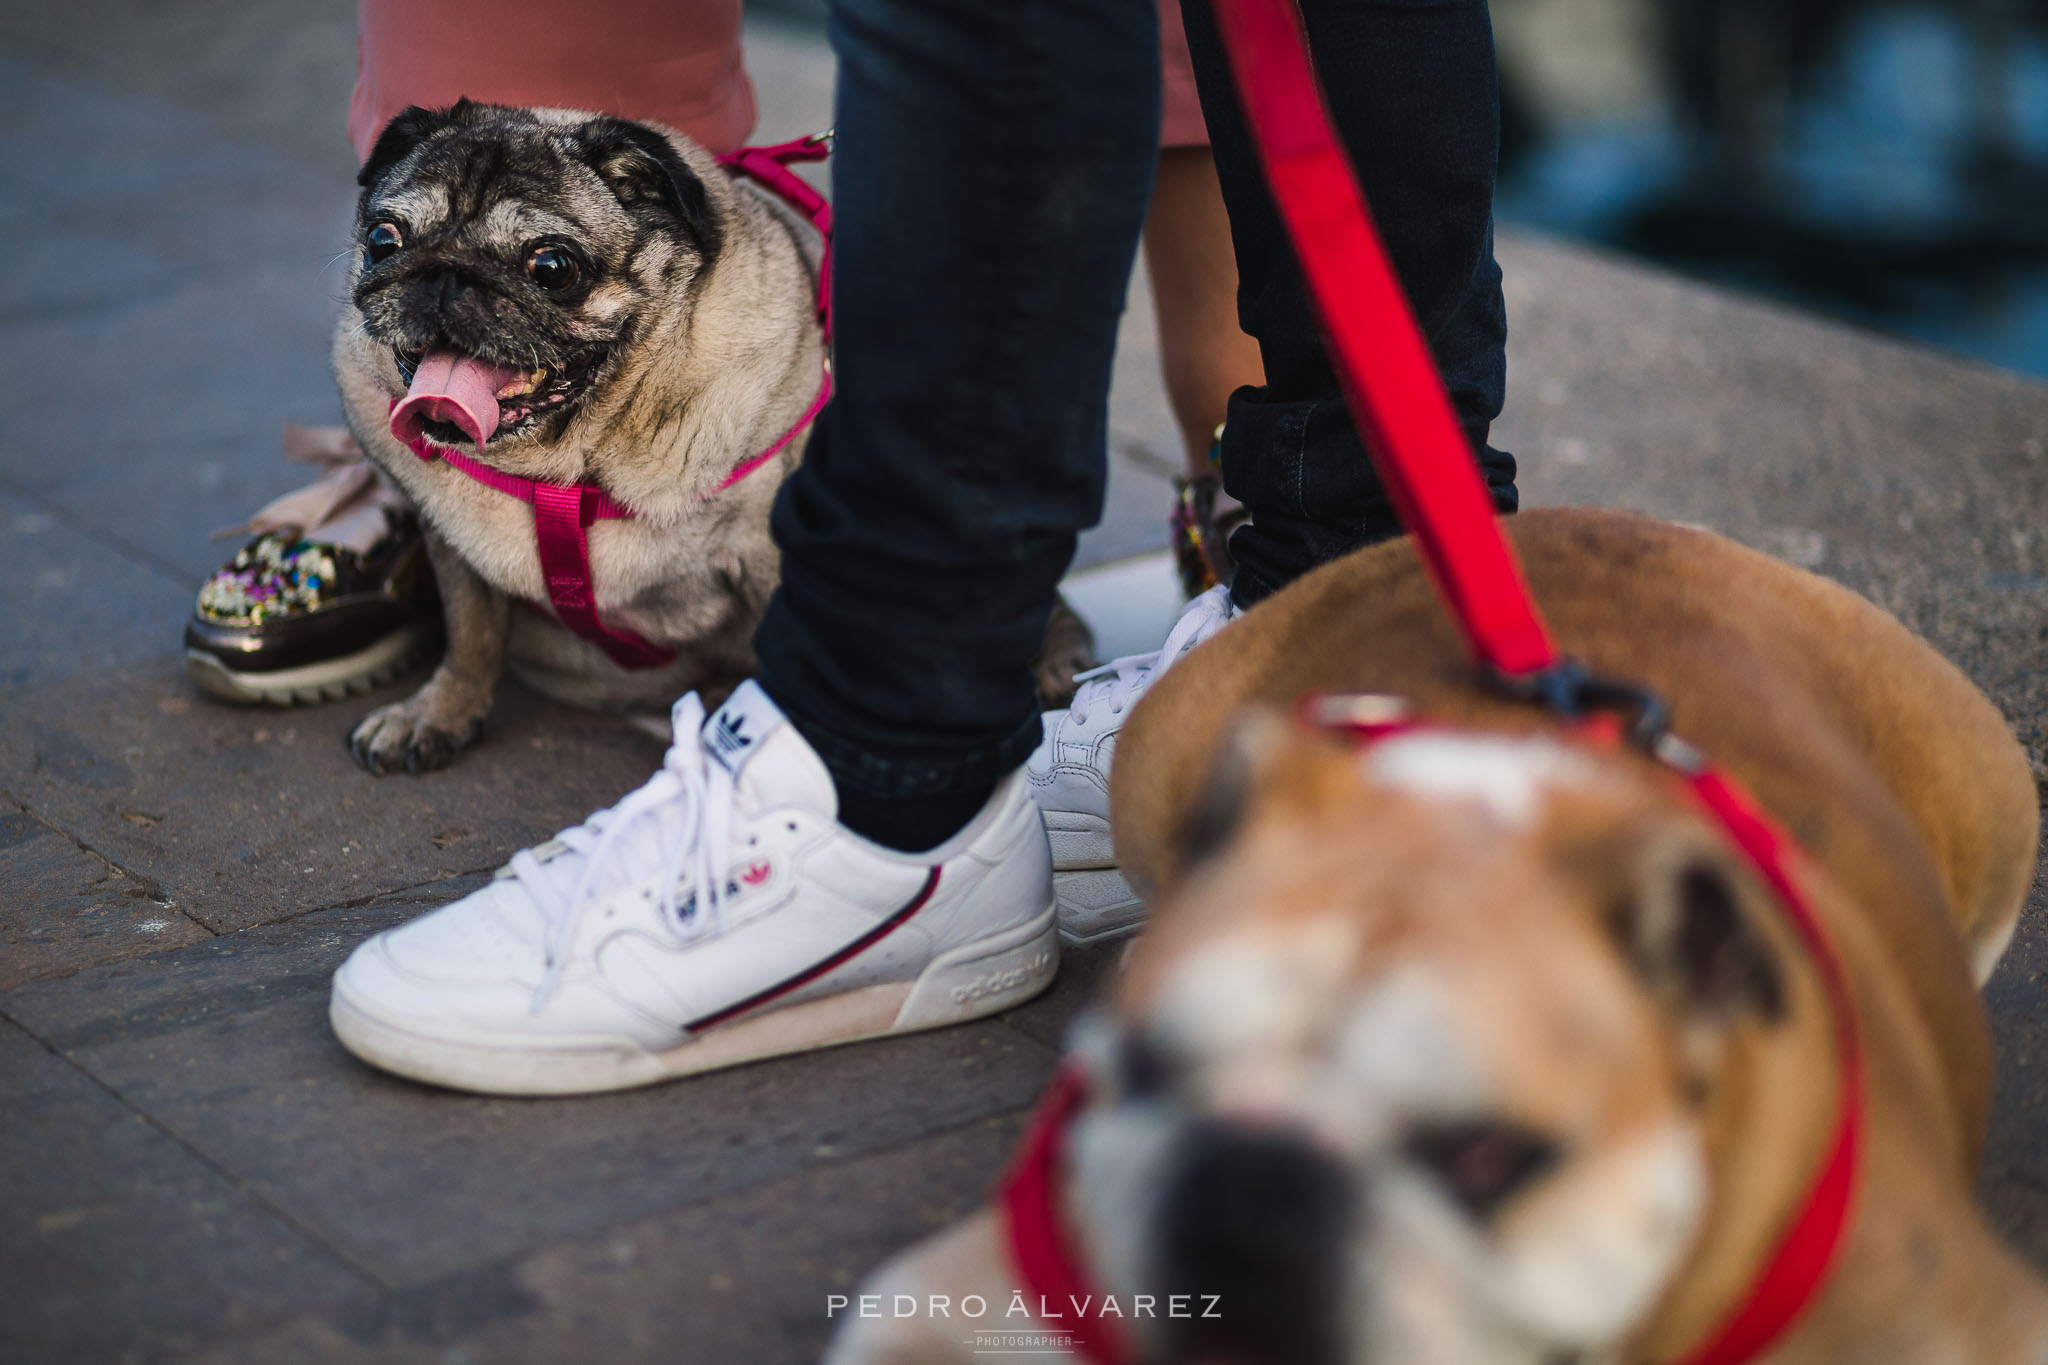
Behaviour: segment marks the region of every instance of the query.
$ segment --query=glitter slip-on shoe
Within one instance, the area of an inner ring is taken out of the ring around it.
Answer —
[[[203,585],[184,635],[188,673],[208,696],[231,703],[285,706],[333,701],[376,687],[431,659],[442,641],[442,620],[432,572],[415,518],[394,514],[389,533],[363,553],[331,542],[301,538],[294,530],[264,532],[244,547]]]

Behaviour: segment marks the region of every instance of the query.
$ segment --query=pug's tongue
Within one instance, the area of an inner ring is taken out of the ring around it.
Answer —
[[[422,439],[425,422],[434,419],[454,425],[480,447],[490,439],[501,417],[496,393],[506,385],[524,376],[522,371],[449,351],[436,351],[425,354],[418,363],[407,395],[391,413],[391,431],[398,440],[410,444]]]

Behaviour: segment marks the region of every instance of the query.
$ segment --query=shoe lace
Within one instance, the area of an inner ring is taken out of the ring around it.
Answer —
[[[715,933],[722,927],[723,875],[727,862],[735,793],[732,775],[706,752],[699,736],[706,716],[700,699],[692,692],[673,711],[674,739],[653,778],[615,804],[555,836],[562,848],[544,859],[528,849],[514,855],[509,868],[543,915],[545,969],[532,1006],[537,1011],[557,984],[578,919],[608,891],[652,879],[660,915],[688,941]],[[691,913],[682,915],[679,892],[687,872],[692,890]]]
[[[1218,585],[1196,597],[1185,610],[1159,650],[1119,657],[1108,663],[1076,675],[1077,690],[1068,712],[1074,724],[1085,724],[1092,707],[1105,704],[1113,714],[1121,714],[1136,693],[1149,683],[1152,674],[1161,672],[1233,614],[1227,587]]]

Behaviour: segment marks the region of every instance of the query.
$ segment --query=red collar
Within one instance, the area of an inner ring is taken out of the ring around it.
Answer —
[[[1840,1253],[1852,1211],[1862,1153],[1866,1082],[1860,1027],[1847,977],[1827,931],[1787,867],[1794,843],[1778,824],[1729,777],[1689,750],[1677,758],[1662,754],[1771,887],[1820,976],[1835,1036],[1838,1082],[1837,1111],[1825,1153],[1797,1213],[1733,1312],[1683,1360],[1683,1365],[1739,1365],[1758,1356],[1796,1321],[1822,1288]]]
[[[536,546],[554,614],[571,632],[603,649],[620,666],[629,669],[655,668],[674,660],[675,651],[649,642],[635,633],[605,625],[596,610],[596,594],[588,549],[588,528],[598,520],[631,519],[636,515],[593,482],[565,484],[510,475],[460,452],[433,445],[423,437],[405,444],[424,462],[438,460],[481,484],[528,502],[534,506]],[[828,353],[816,395],[801,416],[769,446],[737,464],[712,492],[728,489],[782,453],[822,411],[833,391],[829,352],[832,334],[830,305],[831,209],[823,195],[789,169],[790,164],[823,160],[830,152],[829,132],[766,148],[743,148],[719,157],[719,163],[734,173],[748,176],[786,201],[825,237],[817,281],[819,322]]]
[[[1086,1103],[1086,1087],[1078,1066],[1068,1062],[1055,1075],[1033,1115],[1018,1152],[997,1194],[1003,1236],[1022,1291],[1030,1302],[1062,1304],[1072,1314],[1061,1326],[1077,1356],[1093,1365],[1131,1365],[1135,1358],[1122,1322],[1080,1309],[1083,1304],[1101,1302],[1064,1227],[1059,1191],[1066,1129]]]
[[[1514,695],[1547,703],[1571,720],[1623,700],[1638,705],[1636,735],[1669,765],[1769,883],[1820,974],[1835,1034],[1839,1069],[1838,1109],[1824,1157],[1793,1219],[1729,1314],[1679,1365],[1743,1365],[1778,1339],[1812,1301],[1835,1264],[1852,1207],[1862,1145],[1864,1074],[1858,1022],[1844,973],[1823,926],[1787,870],[1792,841],[1755,802],[1689,747],[1659,733],[1660,705],[1644,691],[1589,677],[1552,642],[1498,524],[1419,328],[1374,228],[1348,162],[1324,111],[1293,0],[1218,0],[1216,12],[1250,131],[1321,320],[1331,359],[1381,477],[1482,673]],[[1076,1311],[1089,1294],[1084,1270],[1061,1222],[1058,1181],[1063,1133],[1085,1099],[1079,1074],[1064,1070],[1049,1090],[999,1194],[1007,1250],[1025,1289]],[[1119,1324],[1073,1311],[1063,1324],[1094,1365],[1127,1365],[1133,1356]]]

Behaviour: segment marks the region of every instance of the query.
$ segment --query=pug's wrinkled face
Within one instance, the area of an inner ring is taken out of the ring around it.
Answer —
[[[1771,1029],[1783,1005],[1770,946],[1751,931],[1761,891],[1704,820],[1632,762],[1547,739],[1415,733],[1358,752],[1291,731],[1267,736],[1253,776],[1221,777],[1228,812],[1202,822],[1211,841],[1162,897],[1109,1010],[1076,1035],[1097,1102],[1072,1132],[1074,1205],[1105,1278],[1132,1292],[1189,1295],[1214,1311],[1144,1324],[1157,1359],[1295,1365],[1355,1362],[1502,1365],[1597,1359],[1640,1327],[1683,1262],[1705,1218],[1707,1172],[1701,1099],[1737,1028]]]
[[[481,447],[556,438],[587,398],[618,373],[628,352],[660,321],[686,309],[690,283],[712,265],[721,243],[718,222],[703,181],[668,136],[643,124],[567,111],[522,109],[462,102],[446,110],[407,109],[387,126],[361,171],[351,298],[383,382],[420,434],[441,445]]]

